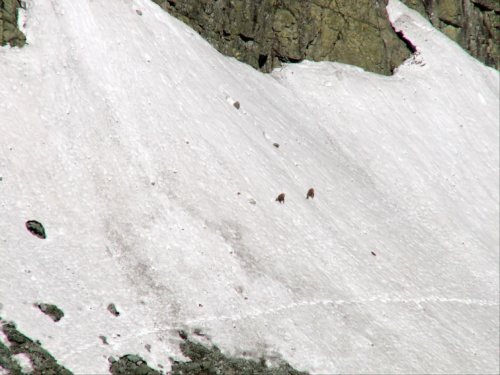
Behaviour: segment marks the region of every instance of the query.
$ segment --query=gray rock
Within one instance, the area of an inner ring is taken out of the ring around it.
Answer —
[[[36,305],[43,313],[51,317],[51,319],[55,322],[57,322],[64,317],[64,312],[55,305],[51,304],[50,304],[41,303]]]
[[[107,310],[113,314],[115,316],[119,316],[120,314],[120,313],[117,309],[114,303],[110,303],[107,308]]]
[[[25,224],[28,231],[39,238],[44,239],[46,238],[46,234],[44,226],[39,222],[34,220],[30,220],[25,223]]]

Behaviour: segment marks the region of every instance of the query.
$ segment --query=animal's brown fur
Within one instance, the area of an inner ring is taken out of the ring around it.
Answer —
[[[310,188],[307,193],[307,195],[306,199],[312,198],[313,200],[314,196],[314,189],[312,188]]]
[[[280,193],[276,199],[276,201],[280,202],[280,204],[283,203],[285,203],[285,193],[281,193],[281,195]]]

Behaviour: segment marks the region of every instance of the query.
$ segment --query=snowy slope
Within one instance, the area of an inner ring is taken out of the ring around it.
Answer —
[[[497,373],[499,366],[499,134],[499,73],[476,61],[414,12],[393,0],[388,8],[392,22],[420,51],[391,77],[378,76],[347,65],[309,62],[286,66],[267,76],[220,54],[194,32],[147,0],[57,0],[29,2],[25,23],[29,45],[22,49],[0,48],[0,257],[0,316],[15,321],[22,332],[40,341],[60,362],[74,373],[108,373],[108,357],[138,352],[151,365],[168,365],[170,355],[180,359],[178,329],[201,329],[227,354],[281,357],[298,369],[318,373]],[[66,315],[56,324],[32,305],[37,302],[55,303]],[[44,241],[30,234],[23,225],[29,219],[40,220],[48,232]],[[114,317],[105,308],[113,301],[122,315]],[[304,199],[310,186],[316,188],[315,200]],[[275,202],[278,193],[286,192],[286,204]],[[105,335],[110,345],[104,346],[98,335]]]

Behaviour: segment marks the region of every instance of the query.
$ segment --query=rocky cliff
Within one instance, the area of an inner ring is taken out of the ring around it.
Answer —
[[[198,32],[221,52],[245,62],[262,71],[269,72],[282,62],[295,62],[305,59],[316,61],[331,60],[359,66],[369,71],[388,74],[411,54],[406,45],[393,31],[385,10],[387,0],[261,0],[152,0],[164,9],[189,25]]]
[[[435,27],[439,29],[451,39],[459,44],[473,56],[487,65],[500,70],[500,0],[402,0],[406,5],[418,11],[428,19]]]
[[[305,59],[316,61],[330,60],[360,66],[366,70],[382,74],[388,74],[412,53],[411,46],[392,30],[385,10],[387,0],[179,0],[152,0],[164,9],[192,27],[221,52],[245,62],[262,71],[268,72],[283,62],[293,62]],[[403,0],[405,4],[417,10],[431,21],[435,26],[485,64],[499,69],[500,55],[500,2],[496,0]]]
[[[25,35],[19,30],[17,26],[18,10],[21,6],[20,0],[0,0],[0,46],[4,45],[8,43],[12,46],[23,47],[26,41]]]

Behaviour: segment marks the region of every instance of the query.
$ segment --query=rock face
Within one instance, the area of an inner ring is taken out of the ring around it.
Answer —
[[[388,75],[410,55],[410,51],[402,40],[395,34],[388,19],[386,11],[387,0],[203,0],[153,0],[158,5],[196,30],[222,53],[237,58],[264,72],[269,72],[283,62],[296,62],[305,59],[316,61],[330,60],[355,65],[369,71]]]
[[[449,0],[402,0],[406,5],[418,11],[428,19],[437,28],[450,38],[459,44],[473,56],[487,65],[500,70],[500,0],[473,0],[469,1]]]
[[[316,61],[336,61],[361,67],[368,71],[388,75],[410,55],[411,50],[394,31],[389,23],[385,8],[388,0],[158,0],[152,0],[161,7],[193,28],[223,54],[234,57],[264,72],[269,72],[283,62],[296,62],[305,59]],[[500,0],[401,0],[408,6],[420,12],[437,28],[459,44],[473,56],[487,65],[500,70]],[[26,42],[25,35],[17,28],[17,11],[25,2],[21,0],[0,0],[0,45],[23,46]]]
[[[316,61],[335,61],[355,65],[369,71],[388,75],[410,55],[411,50],[396,34],[389,23],[385,8],[387,0],[179,0],[152,0],[164,9],[193,28],[222,53],[236,58],[264,72],[269,72],[283,62],[295,62],[305,59]],[[435,26],[485,64],[499,69],[500,53],[500,0],[402,0],[406,5],[418,11],[430,20]]]
[[[0,0],[0,46],[7,44],[9,44],[14,47],[14,46],[21,47],[26,43],[26,39],[24,34],[18,29],[17,24],[17,16],[18,8],[20,8],[21,4],[19,0]]]

